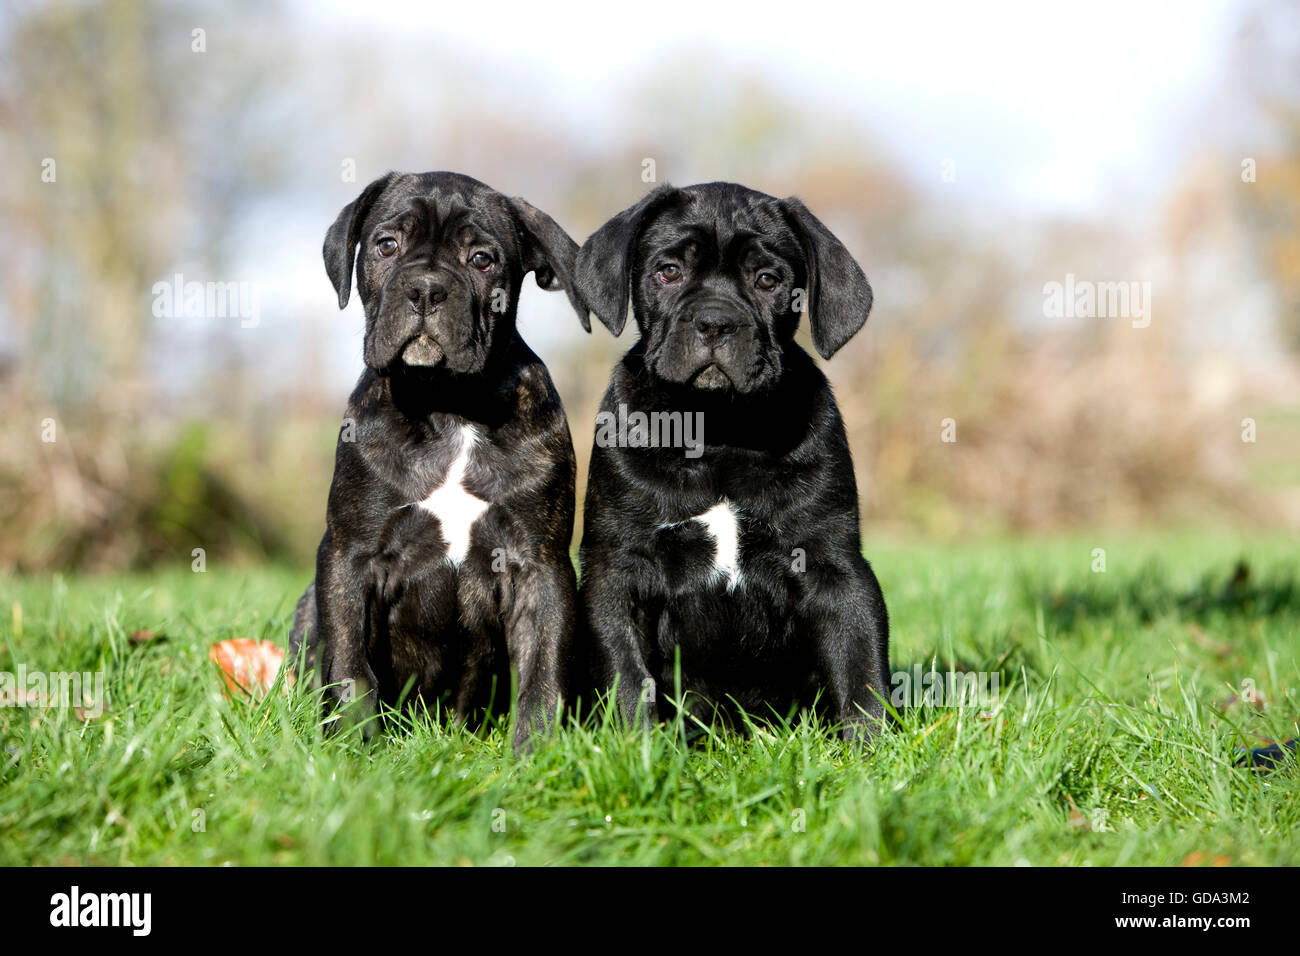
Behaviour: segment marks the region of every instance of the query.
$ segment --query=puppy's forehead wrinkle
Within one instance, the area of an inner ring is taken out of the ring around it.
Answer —
[[[414,198],[412,204],[425,228],[431,232],[446,235],[461,227],[470,213],[470,208],[460,202],[458,197],[443,197],[435,195]]]
[[[764,222],[756,222],[738,212],[728,214],[724,211],[721,218],[710,218],[702,222],[658,221],[644,232],[641,244],[645,254],[670,253],[684,255],[692,244],[705,259],[732,265],[740,264],[746,255],[753,252],[794,262],[802,262],[802,246],[783,220],[763,216]]]
[[[442,217],[439,214],[439,208],[434,196],[420,196],[414,198],[411,203],[412,211],[417,220],[422,222],[427,229],[436,229]]]
[[[480,197],[476,203],[473,196],[464,192],[440,190],[405,197],[382,209],[376,209],[374,228],[390,223],[399,228],[417,230],[440,241],[455,237],[455,230],[467,228],[479,236],[494,239],[513,251],[519,247],[517,223],[497,197]]]

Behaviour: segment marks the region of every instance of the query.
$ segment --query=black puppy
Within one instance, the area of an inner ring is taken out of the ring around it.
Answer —
[[[808,309],[815,348],[828,359],[866,322],[873,295],[863,272],[839,240],[796,199],[779,200],[736,184],[713,183],[685,188],[660,187],[601,227],[580,249],[577,270],[578,294],[616,336],[625,324],[629,298],[641,337],[616,368],[601,407],[586,499],[579,600],[585,648],[601,687],[617,686],[617,703],[627,718],[655,719],[673,693],[677,660],[687,709],[710,717],[739,705],[750,713],[771,715],[819,700],[849,738],[871,736],[879,726],[888,694],[888,629],[885,605],[875,576],[861,553],[856,485],[844,428],[827,379],[793,339],[801,311]],[[693,421],[704,441],[674,448],[673,435],[690,433]]]
[[[364,371],[352,395],[340,435],[315,579],[296,607],[290,660],[305,646],[332,703],[357,698],[362,716],[374,712],[376,699],[392,704],[408,693],[464,717],[509,707],[512,668],[519,680],[515,745],[555,715],[572,649],[576,584],[569,553],[574,507],[574,455],[568,424],[549,373],[516,332],[516,310],[523,278],[530,270],[544,289],[567,289],[576,309],[572,278],[577,245],[551,218],[520,199],[511,199],[464,175],[442,173],[390,174],[370,184],[329,229],[322,252],[341,309],[349,301],[353,263],[365,312]]]

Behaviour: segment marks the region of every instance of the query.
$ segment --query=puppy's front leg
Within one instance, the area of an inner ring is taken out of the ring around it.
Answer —
[[[832,712],[846,740],[870,741],[884,726],[884,703],[889,697],[887,648],[888,644],[888,623],[884,601],[874,574],[864,559],[859,557],[852,568],[809,569],[807,573],[815,577],[807,591],[801,615],[814,642],[823,686],[829,695]]]
[[[350,722],[361,723],[363,736],[368,739],[378,730],[372,718],[376,712],[377,682],[367,656],[365,628],[365,601],[364,580],[358,568],[334,545],[328,531],[317,554],[316,596],[319,621],[319,649],[321,676],[327,708],[334,710],[345,704],[355,704],[347,715]]]
[[[555,720],[564,692],[568,666],[572,656],[573,631],[576,611],[576,578],[566,555],[559,564],[530,564],[516,574],[513,583],[513,599],[506,625],[506,640],[512,668],[519,675],[514,746],[517,751],[527,751],[533,731],[544,732]]]
[[[607,689],[616,684],[616,703],[628,726],[652,727],[658,720],[656,684],[649,670],[649,647],[634,614],[634,601],[623,574],[606,574],[600,568],[584,579],[580,595],[585,631],[584,638],[595,657],[598,686]],[[584,560],[584,568],[591,564]]]

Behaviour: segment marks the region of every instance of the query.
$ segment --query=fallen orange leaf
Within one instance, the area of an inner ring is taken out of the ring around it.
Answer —
[[[259,696],[271,687],[284,659],[284,650],[271,641],[259,641],[243,638],[220,641],[209,648],[209,657],[221,670],[225,682],[227,697],[246,692]],[[293,674],[286,674],[286,685],[292,685]]]

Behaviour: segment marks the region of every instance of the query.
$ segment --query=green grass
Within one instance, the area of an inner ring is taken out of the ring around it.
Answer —
[[[894,632],[893,667],[1000,669],[1002,692],[995,706],[905,708],[899,727],[862,755],[806,720],[681,743],[680,726],[629,734],[604,723],[564,728],[523,761],[511,756],[504,727],[475,735],[424,718],[367,746],[353,737],[322,739],[310,694],[272,695],[259,704],[225,700],[205,651],[212,642],[233,636],[286,640],[289,615],[306,576],[282,569],[188,572],[100,579],[0,579],[0,671],[105,671],[109,705],[103,717],[82,721],[71,708],[0,708],[0,864],[1067,864],[1300,864],[1300,785],[1294,759],[1268,774],[1233,766],[1234,747],[1296,735],[1300,709],[1300,554],[1293,541],[1157,535],[1030,543],[868,546],[889,603]],[[1246,680],[1263,695],[1263,709],[1226,702]],[[167,639],[137,646],[127,636],[141,627],[165,632]],[[1107,572],[1092,573],[1093,547],[1106,548]],[[1233,574],[1243,557],[1250,574]]]

